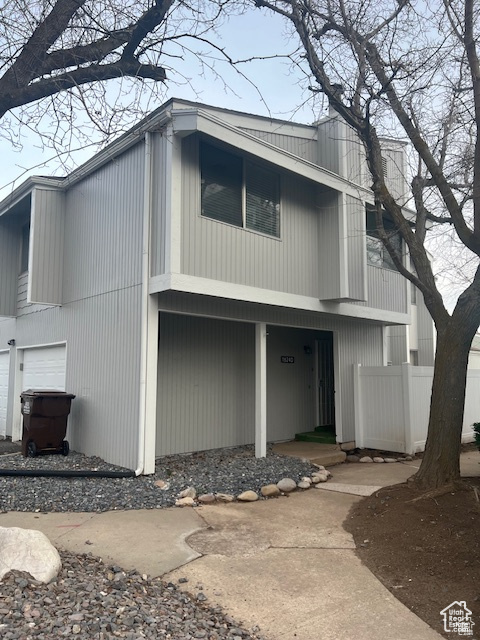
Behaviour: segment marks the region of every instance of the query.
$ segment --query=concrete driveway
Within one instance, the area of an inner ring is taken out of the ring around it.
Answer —
[[[442,638],[391,595],[375,577],[357,558],[352,537],[343,528],[342,524],[353,504],[379,487],[405,481],[418,467],[418,460],[410,463],[378,464],[346,464],[330,468],[334,477],[320,488],[255,503],[234,503],[182,509],[176,508],[145,511],[116,511],[104,513],[37,514],[12,512],[0,514],[0,526],[17,526],[42,530],[57,547],[84,553],[89,552],[111,563],[176,582],[182,577],[189,581],[178,585],[196,596],[201,585],[211,604],[220,605],[231,615],[249,627],[258,625],[264,635],[272,640],[364,640],[438,640]],[[461,463],[463,475],[480,475],[478,452],[462,454]]]
[[[271,500],[246,504],[235,503],[196,509],[205,523],[205,528],[191,535],[187,541],[200,557],[164,577],[175,583],[180,578],[187,578],[188,582],[179,586],[196,595],[200,585],[211,602],[221,605],[229,614],[249,627],[258,625],[262,633],[273,640],[356,639],[383,640],[433,640],[441,637],[391,595],[355,555],[353,538],[341,527],[352,505],[360,499],[356,496],[311,488],[306,492]]]

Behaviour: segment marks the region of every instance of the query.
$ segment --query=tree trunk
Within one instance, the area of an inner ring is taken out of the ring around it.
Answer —
[[[475,330],[468,329],[461,323],[450,318],[444,330],[438,333],[427,440],[423,459],[419,470],[413,479],[413,483],[422,490],[434,490],[444,486],[457,484],[460,480],[460,467],[459,460],[463,422],[468,358],[471,344]]]

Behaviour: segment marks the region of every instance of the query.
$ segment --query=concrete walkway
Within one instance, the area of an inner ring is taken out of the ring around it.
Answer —
[[[248,626],[259,625],[263,634],[272,640],[311,640],[316,637],[331,640],[438,640],[442,638],[392,596],[355,555],[353,538],[343,528],[342,524],[350,509],[360,498],[356,494],[403,481],[416,470],[419,462],[383,464],[345,464],[332,468],[332,480],[318,488],[276,499],[245,504],[236,503],[181,509],[176,508],[146,511],[115,511],[99,514],[39,514],[11,512],[0,515],[0,526],[17,526],[42,530],[58,548],[101,556],[105,561],[177,582],[181,576],[189,579],[181,586],[194,594],[199,583],[212,604],[220,604],[231,615]],[[462,454],[463,475],[480,475],[479,453]]]

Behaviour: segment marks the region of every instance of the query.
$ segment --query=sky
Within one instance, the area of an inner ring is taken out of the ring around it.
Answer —
[[[294,41],[289,41],[285,31],[284,19],[258,10],[251,10],[244,15],[232,17],[221,29],[218,44],[226,49],[231,57],[236,60],[256,56],[281,56],[271,59],[251,62],[238,66],[246,78],[235,71],[226,63],[216,62],[215,67],[222,79],[206,70],[202,76],[197,64],[193,59],[174,60],[173,64],[178,73],[170,72],[171,83],[167,84],[163,102],[172,97],[182,98],[231,109],[300,122],[311,123],[319,116],[311,102],[311,92],[300,86],[302,76],[285,57],[295,46]],[[58,162],[52,149],[44,149],[38,135],[29,132],[23,127],[22,149],[16,149],[6,141],[2,142],[2,152],[0,156],[0,199],[4,198],[30,175],[65,175],[65,167]],[[81,164],[96,152],[96,148],[92,147],[72,154],[76,165]],[[192,78],[186,83],[182,75]],[[152,109],[160,105],[156,103],[149,105]]]

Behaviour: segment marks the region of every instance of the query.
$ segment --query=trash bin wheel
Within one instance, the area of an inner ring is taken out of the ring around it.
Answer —
[[[62,450],[61,452],[63,456],[68,456],[69,452],[69,442],[66,440],[65,439],[62,443]]]
[[[27,445],[27,457],[33,458],[36,457],[37,453],[37,447],[34,441],[29,441]]]

